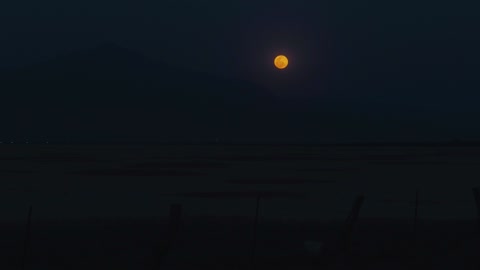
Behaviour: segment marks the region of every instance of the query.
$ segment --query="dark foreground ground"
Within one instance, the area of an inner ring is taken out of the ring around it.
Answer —
[[[458,146],[327,147],[313,146],[230,146],[226,145],[180,146],[23,145],[1,145],[0,153],[0,269],[44,270],[69,269],[340,269],[480,269],[480,247],[479,228],[475,222],[477,210],[472,190],[480,184],[480,147]],[[349,256],[340,251],[344,222],[355,200],[361,193],[365,197],[354,232],[352,250]],[[167,215],[171,203],[182,204],[183,223],[173,247],[165,252],[169,237]],[[253,268],[251,262],[255,198],[259,193],[264,194],[260,203],[260,216]],[[23,261],[27,210],[32,205],[31,247]],[[412,233],[416,194],[419,194],[418,222],[416,242]]]
[[[191,217],[183,221],[178,238],[170,252],[166,254],[162,251],[168,237],[166,219],[162,218],[149,219],[95,220],[32,222],[31,248],[27,262],[27,269],[251,269],[250,261],[252,238],[253,219],[237,217],[224,218],[206,217]],[[347,257],[338,251],[343,222],[321,222],[296,220],[278,221],[260,219],[254,269],[479,269],[480,242],[475,221],[429,221],[423,220],[419,221],[417,245],[412,244],[412,221],[400,220],[386,220],[360,219],[356,227],[351,255]],[[25,226],[17,224],[3,224],[1,228],[1,269],[21,269],[25,231]],[[325,248],[315,255],[311,255],[305,247],[305,241],[315,241],[322,242]]]

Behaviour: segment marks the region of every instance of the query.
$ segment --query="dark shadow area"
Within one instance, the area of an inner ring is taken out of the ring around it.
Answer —
[[[226,181],[230,183],[241,184],[253,184],[253,185],[257,184],[262,185],[262,184],[277,185],[290,185],[305,184],[307,183],[312,184],[316,184],[333,183],[337,181],[331,180],[314,179],[296,178],[291,178],[279,177],[277,178],[256,178],[234,179],[228,180]]]
[[[307,194],[303,192],[293,192],[271,191],[219,191],[217,192],[191,192],[181,193],[177,195],[181,196],[197,198],[221,199],[234,198],[255,198],[260,195],[263,198],[302,198]]]
[[[90,170],[71,172],[70,174],[82,175],[91,176],[203,176],[208,175],[208,173],[192,171],[182,170],[155,169],[100,169],[96,170]]]
[[[32,170],[0,170],[0,174],[31,174],[35,172]]]
[[[41,156],[30,156],[24,157],[0,158],[1,161],[20,161],[43,162],[47,163],[48,162],[60,162],[58,163],[66,162],[70,163],[83,162],[100,162],[101,160],[92,157],[70,156],[61,156],[63,155],[53,156],[43,155]]]
[[[329,168],[311,168],[297,169],[297,171],[302,172],[313,172],[311,173],[318,172],[343,172],[350,173],[362,170],[359,168],[352,168],[348,167],[340,168],[333,168],[327,167]]]
[[[168,239],[169,223],[166,218],[136,219],[99,219],[43,222],[39,220],[33,224],[31,254],[29,269],[103,269],[107,268],[124,269],[197,269],[202,266],[211,269],[249,269],[248,260],[251,237],[252,218],[230,216],[225,218],[201,216],[184,219],[180,226],[179,236],[174,246],[159,266],[156,250]],[[422,221],[418,240],[414,245],[411,240],[411,223],[406,220],[368,219],[359,219],[351,254],[347,257],[341,253],[339,239],[343,222],[339,221],[326,222],[293,220],[287,223],[276,220],[261,219],[259,224],[256,263],[256,267],[263,269],[442,269],[476,269],[479,236],[475,231],[475,222],[466,220],[448,221]],[[22,249],[21,242],[23,227],[16,224],[2,224],[1,229],[1,267],[5,269],[17,269],[20,260],[19,253]],[[312,243],[320,243],[320,248],[315,249]]]
[[[222,160],[241,162],[270,161],[316,161],[347,161],[358,160],[354,158],[344,157],[334,157],[322,156],[300,155],[278,155],[260,155],[244,156],[240,155],[236,156],[227,156],[216,158]]]
[[[423,161],[419,160],[415,161],[410,161],[404,160],[406,161],[398,160],[386,160],[384,161],[378,160],[374,161],[369,161],[369,163],[373,164],[392,165],[400,165],[398,166],[405,165],[440,165],[438,166],[449,164],[447,163],[451,163],[447,161]]]
[[[187,169],[192,168],[199,169],[206,168],[204,169],[219,168],[226,168],[230,167],[228,163],[220,162],[198,161],[175,161],[177,162],[169,161],[165,160],[167,161],[149,162],[137,163],[133,164],[129,164],[128,167],[133,168],[145,169],[158,168],[166,168],[183,169]]]

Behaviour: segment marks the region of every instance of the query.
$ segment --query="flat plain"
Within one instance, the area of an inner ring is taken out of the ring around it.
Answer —
[[[271,145],[0,145],[0,180],[3,259],[0,264],[8,268],[20,265],[28,206],[33,206],[32,224],[31,269],[77,269],[114,267],[118,269],[149,269],[153,267],[167,269],[192,269],[201,267],[248,269],[256,196],[261,195],[256,260],[257,267],[288,269],[294,268],[317,269],[318,259],[309,257],[304,246],[305,241],[323,242],[328,258],[334,258],[343,224],[356,197],[361,194],[365,197],[355,229],[354,249],[358,255],[354,265],[374,269],[410,269],[415,267],[399,262],[415,260],[417,267],[476,269],[475,259],[480,243],[477,233],[476,212],[472,189],[480,184],[480,147],[308,146]],[[168,211],[172,203],[182,203],[183,224],[179,238],[171,252],[159,264],[155,246],[165,240]],[[411,254],[412,228],[416,191],[419,195],[417,235],[422,256]],[[332,269],[349,268],[338,260],[323,258]],[[422,264],[417,257],[424,257]]]

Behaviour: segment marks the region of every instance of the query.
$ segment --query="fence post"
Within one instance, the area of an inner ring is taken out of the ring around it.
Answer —
[[[168,240],[168,247],[171,248],[171,247],[178,236],[179,230],[180,230],[182,211],[182,205],[180,204],[172,204],[170,207],[169,222],[169,226],[168,231],[169,235]]]
[[[251,270],[254,270],[255,268],[255,260],[254,262],[255,253],[257,238],[258,219],[259,215],[259,206],[261,195],[259,194],[256,199],[256,207],[254,219],[253,235],[251,251],[250,258],[250,262]]]
[[[161,265],[166,255],[170,252],[177,237],[180,229],[181,222],[182,206],[181,204],[172,204],[170,207],[169,217],[168,224],[166,241],[162,241],[154,247],[153,269],[158,269]]]
[[[359,195],[354,202],[350,213],[346,220],[346,229],[344,237],[344,247],[346,255],[348,255],[351,253],[353,236],[353,229],[356,222],[358,218],[360,210],[364,200],[364,195]]]
[[[28,213],[27,220],[26,233],[24,243],[24,247],[22,259],[22,264],[21,269],[24,270],[26,269],[31,249],[31,226],[32,210],[32,206],[30,205]]]
[[[474,187],[473,190],[473,192],[475,200],[477,212],[477,217],[479,230],[480,232],[480,188],[478,187]]]
[[[417,240],[417,235],[418,217],[419,200],[419,196],[418,191],[416,191],[415,196],[415,205],[414,212],[413,229],[413,242],[414,246],[416,246]]]

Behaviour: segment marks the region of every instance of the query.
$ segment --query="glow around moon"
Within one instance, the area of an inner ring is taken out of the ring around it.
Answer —
[[[288,58],[284,55],[279,55],[275,57],[274,62],[275,67],[279,69],[285,69],[288,65]]]

